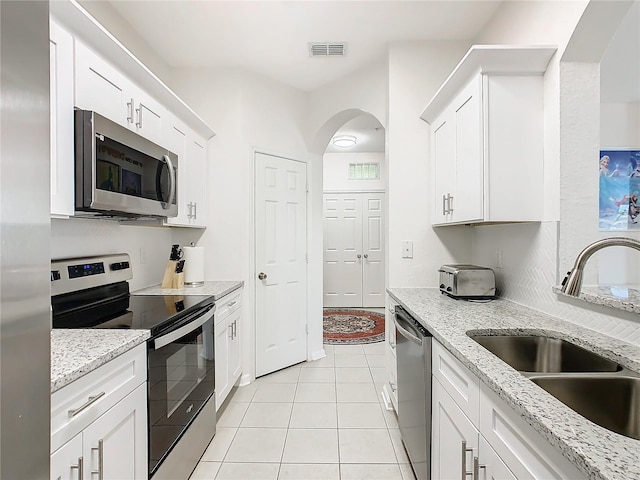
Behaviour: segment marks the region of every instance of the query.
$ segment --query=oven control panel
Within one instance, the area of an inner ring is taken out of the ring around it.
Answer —
[[[51,282],[52,296],[128,280],[132,279],[132,271],[129,254],[124,253],[120,254],[111,254],[99,256],[51,260]]]
[[[81,277],[84,277],[92,275],[96,275],[105,273],[104,264],[103,262],[97,262],[93,263],[84,264],[76,265],[68,265],[68,274],[70,279]]]

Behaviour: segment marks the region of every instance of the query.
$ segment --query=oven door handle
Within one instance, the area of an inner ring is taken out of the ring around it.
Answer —
[[[154,349],[157,350],[171,343],[189,333],[195,330],[214,317],[215,308],[211,308],[206,314],[199,316],[194,320],[166,334],[154,339]]]

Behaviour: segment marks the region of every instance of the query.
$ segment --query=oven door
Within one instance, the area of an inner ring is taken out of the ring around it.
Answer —
[[[148,344],[148,391],[149,413],[149,473],[152,475],[178,441],[197,415],[214,393],[214,306],[210,305],[204,309],[188,316],[177,326],[150,340]]]
[[[178,168],[178,156],[162,147],[92,111],[76,110],[76,210],[81,211],[119,213],[129,215],[172,217],[177,215],[176,192]]]

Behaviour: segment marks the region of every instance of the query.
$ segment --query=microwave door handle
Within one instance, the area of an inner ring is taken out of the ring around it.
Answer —
[[[169,155],[163,155],[163,159],[167,165],[169,174],[170,187],[168,196],[167,201],[162,203],[163,208],[166,210],[170,209],[172,200],[175,194],[176,184],[175,172],[174,167]]]
[[[157,350],[179,339],[185,335],[195,330],[214,317],[215,309],[211,309],[208,313],[198,317],[193,321],[179,328],[159,337],[154,340],[154,349]]]

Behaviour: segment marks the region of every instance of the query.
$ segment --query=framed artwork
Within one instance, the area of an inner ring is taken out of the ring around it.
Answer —
[[[640,230],[640,149],[609,149],[600,151],[599,162],[599,230],[606,231]]]

